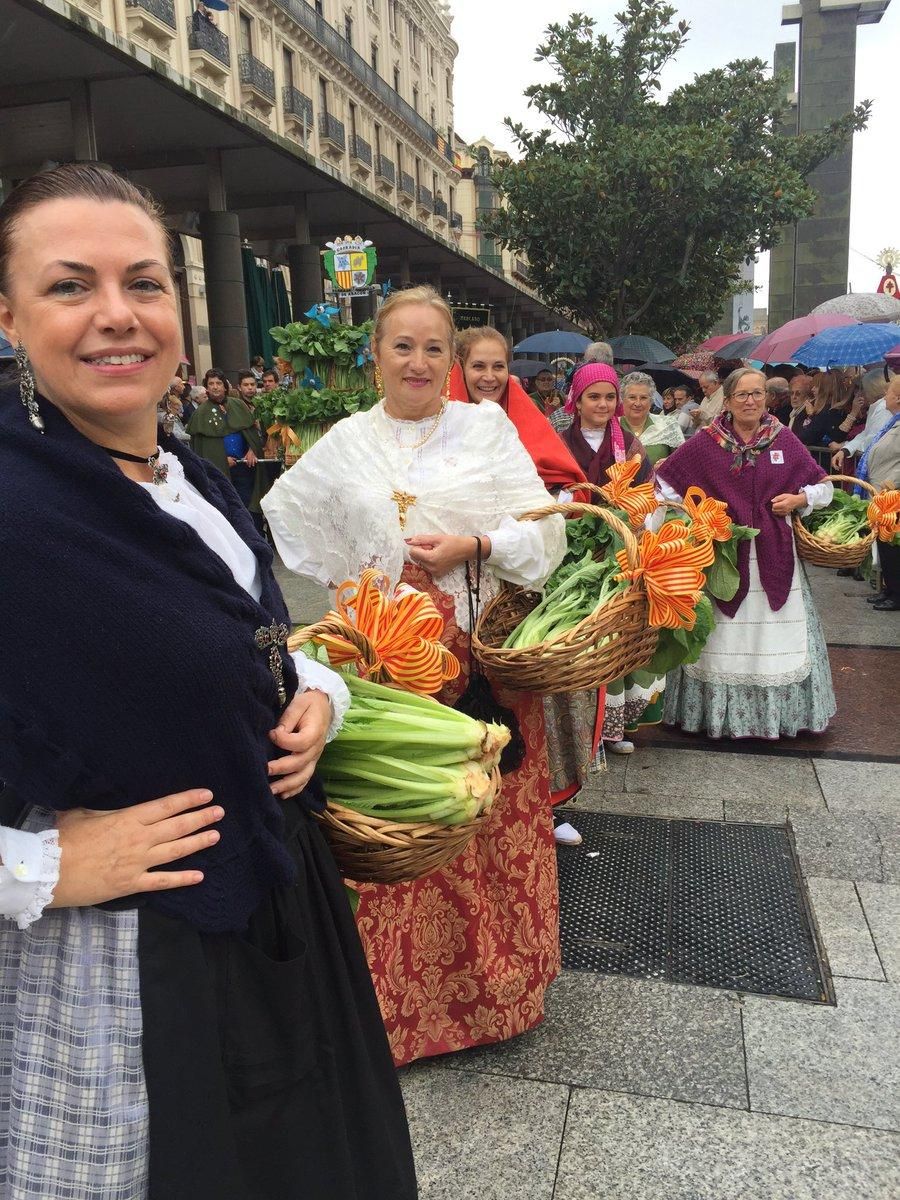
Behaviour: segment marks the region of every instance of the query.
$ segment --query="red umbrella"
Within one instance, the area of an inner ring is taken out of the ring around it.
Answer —
[[[716,371],[716,360],[714,354],[707,350],[695,350],[676,359],[669,365],[675,369],[680,370],[697,380],[703,372]]]
[[[697,351],[707,351],[716,354],[730,342],[743,338],[746,334],[738,333],[732,333],[725,335],[716,335],[707,339],[698,345]]]
[[[855,318],[840,313],[827,313],[802,317],[791,320],[766,336],[756,348],[753,356],[756,361],[775,364],[794,362],[794,353],[798,347],[824,329],[859,323]]]
[[[900,342],[897,345],[886,352],[884,357],[886,363],[892,370],[896,371],[900,370]]]

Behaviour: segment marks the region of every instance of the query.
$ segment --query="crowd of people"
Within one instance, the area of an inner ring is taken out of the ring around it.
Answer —
[[[578,842],[577,829],[552,823],[553,802],[573,797],[604,752],[633,753],[629,731],[656,719],[716,737],[776,738],[824,729],[836,710],[826,648],[789,520],[830,502],[834,487],[808,448],[820,445],[873,483],[900,483],[900,383],[863,376],[857,398],[843,376],[774,378],[744,365],[659,396],[652,376],[637,370],[620,379],[609,345],[594,343],[561,392],[545,373],[531,396],[509,372],[509,345],[493,327],[457,332],[449,305],[429,286],[393,292],[379,308],[371,338],[379,403],[337,423],[263,494],[255,398],[280,376],[257,359],[232,382],[214,367],[191,390],[176,373],[181,347],[168,235],[157,206],[132,184],[99,165],[57,166],[20,184],[0,207],[0,327],[17,350],[18,382],[0,393],[4,570],[0,582],[0,984],[5,1016],[0,1028],[0,1175],[13,1195],[51,1200],[102,1194],[121,1200],[283,1200],[302,1181],[307,1200],[413,1200],[417,1192],[410,1140],[394,1065],[515,1037],[543,1020],[545,991],[561,968],[555,841]],[[566,553],[566,522],[553,503],[592,498],[615,465],[636,457],[663,510],[695,485],[727,502],[731,518],[760,532],[738,548],[739,591],[716,609],[716,626],[699,660],[658,679],[638,670],[603,689],[549,697],[498,688],[495,698],[521,736],[498,802],[460,857],[414,883],[361,885],[355,920],[317,818],[326,802],[314,767],[348,711],[349,691],[339,674],[286,648],[289,617],[272,570],[270,536],[287,568],[331,588],[373,566],[431,596],[461,670],[438,698],[454,704],[470,683],[472,615],[506,582],[539,591]],[[884,552],[885,599],[896,598],[897,554]],[[172,637],[172,614],[190,614],[191,639]]]

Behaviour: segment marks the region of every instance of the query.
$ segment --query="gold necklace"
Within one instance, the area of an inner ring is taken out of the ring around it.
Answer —
[[[403,446],[402,449],[406,451],[414,451],[425,445],[435,433],[440,423],[446,409],[447,404],[447,400],[442,400],[441,407],[435,416],[434,421],[423,437],[410,446]]]

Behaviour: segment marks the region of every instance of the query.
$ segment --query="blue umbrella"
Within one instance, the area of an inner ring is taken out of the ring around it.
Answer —
[[[515,353],[575,354],[579,356],[590,343],[590,339],[578,333],[560,330],[556,330],[531,335],[514,346]]]
[[[667,360],[671,361],[676,357],[674,352],[657,340],[649,337],[637,335],[622,335],[608,339],[613,351],[614,359],[625,362],[636,363],[647,361],[660,363]]]
[[[900,329],[897,325],[888,323],[873,323],[845,326],[823,330],[797,348],[794,354],[795,361],[808,367],[829,368],[867,365],[882,361],[886,353],[900,342]]]
[[[4,336],[0,335],[0,359],[10,359],[14,358],[14,350],[11,344]]]

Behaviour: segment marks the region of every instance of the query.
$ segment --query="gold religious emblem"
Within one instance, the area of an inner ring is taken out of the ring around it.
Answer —
[[[398,513],[400,528],[405,529],[407,521],[408,509],[416,504],[416,497],[408,493],[397,490],[392,493],[391,499],[398,505]]]

